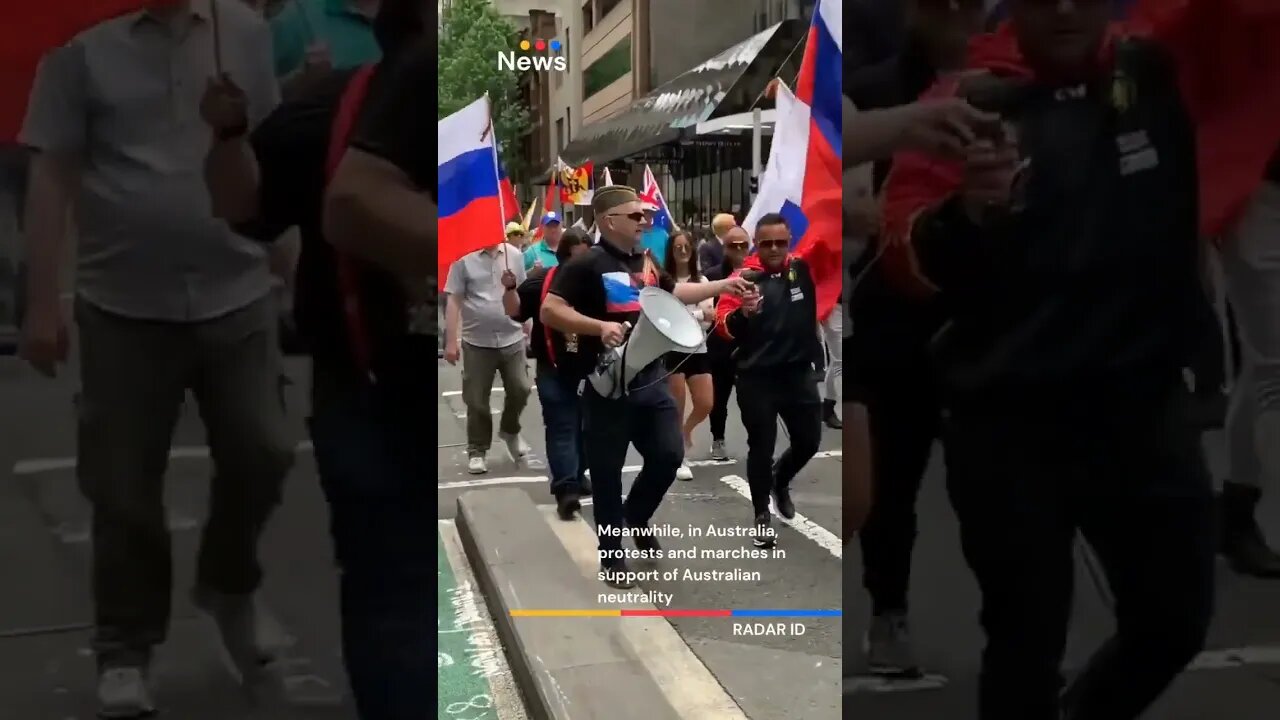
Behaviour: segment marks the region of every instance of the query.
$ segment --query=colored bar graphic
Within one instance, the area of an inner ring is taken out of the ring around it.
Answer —
[[[841,617],[843,611],[839,609],[740,609],[736,610],[688,609],[598,609],[590,610],[546,609],[518,609],[509,611],[510,617],[717,617],[762,617],[795,618]]]

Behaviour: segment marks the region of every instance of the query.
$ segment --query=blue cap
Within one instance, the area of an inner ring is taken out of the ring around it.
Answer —
[[[553,211],[545,213],[541,222],[541,225],[545,226],[553,223],[562,224],[561,219],[557,213]]]

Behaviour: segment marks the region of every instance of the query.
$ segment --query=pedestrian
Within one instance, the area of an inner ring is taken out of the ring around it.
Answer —
[[[423,522],[436,495],[429,484],[436,458],[424,440],[434,434],[437,391],[427,355],[436,343],[437,185],[435,142],[423,129],[436,118],[435,99],[419,90],[435,78],[436,54],[434,7],[424,0],[384,0],[373,25],[385,58],[374,68],[359,71],[326,102],[316,93],[317,111],[299,104],[296,117],[308,130],[281,121],[275,137],[283,143],[304,141],[308,147],[295,155],[286,148],[278,154],[282,189],[290,187],[288,166],[298,158],[322,159],[332,176],[322,206],[300,201],[324,218],[318,232],[313,232],[316,329],[330,340],[328,354],[315,365],[324,371],[316,378],[311,429],[317,464],[329,500],[335,549],[340,568],[343,657],[359,718],[416,718],[430,701],[434,670],[428,667],[435,636],[427,595],[435,580],[428,555],[436,552],[433,534]],[[325,192],[314,176],[306,187]],[[367,95],[360,97],[361,82],[367,82]]]
[[[1265,489],[1280,482],[1280,381],[1280,266],[1275,260],[1280,257],[1280,148],[1275,149],[1267,174],[1254,196],[1249,209],[1221,245],[1223,268],[1241,350],[1242,370],[1235,382],[1226,422],[1231,479],[1224,482],[1220,498],[1221,526],[1220,550],[1238,573],[1267,578],[1280,578],[1280,556],[1270,548],[1254,514]]]
[[[738,225],[736,218],[730,213],[720,213],[713,217],[709,232],[699,231],[703,238],[698,244],[697,250],[699,267],[706,269],[717,267],[723,263],[725,254],[725,235]]]
[[[943,408],[932,359],[932,340],[948,319],[942,298],[903,296],[885,274],[883,265],[872,264],[860,270],[861,277],[850,297],[852,332],[850,355],[857,387],[862,389],[869,423],[875,503],[858,537],[862,557],[863,583],[871,600],[871,618],[864,643],[870,672],[887,675],[912,675],[920,673],[910,633],[908,602],[913,553],[918,532],[916,505],[922,482],[940,432]],[[981,0],[954,3],[917,1],[909,4],[905,25],[905,44],[902,52],[880,64],[858,70],[845,84],[851,98],[862,112],[900,107],[915,100],[943,74],[963,68],[968,39],[982,28],[983,9]],[[891,169],[892,161],[884,160],[864,169],[852,192],[852,223],[845,228],[867,247],[871,257],[880,251],[878,207],[874,201]]]
[[[467,437],[468,473],[481,474],[488,472],[487,458],[494,432],[490,403],[495,375],[500,376],[503,384],[504,402],[498,432],[513,461],[519,463],[531,450],[520,435],[520,419],[531,390],[523,326],[510,318],[504,308],[502,296],[513,291],[527,278],[522,252],[515,246],[502,242],[464,256],[452,265],[445,288],[448,297],[446,311],[446,361],[453,365],[462,360],[463,399],[467,410]]]
[[[1226,94],[1227,83],[1216,83],[1212,97],[1183,95],[1181,79],[1224,76],[1215,55],[1196,56],[1181,36],[1163,32],[1143,40],[1109,24],[1110,4],[1096,0],[1052,3],[1012,0],[1010,25],[971,42],[969,71],[944,80],[927,95],[987,92],[1008,126],[984,133],[956,163],[911,154],[898,157],[885,191],[885,226],[890,236],[885,259],[914,293],[942,292],[951,323],[933,345],[948,414],[944,431],[948,490],[959,521],[962,549],[982,591],[982,622],[987,639],[978,694],[980,720],[1130,720],[1143,714],[1203,647],[1214,606],[1214,518],[1211,480],[1204,463],[1199,430],[1185,421],[1183,371],[1202,339],[1203,318],[1211,311],[1202,283],[1202,220],[1222,211],[1208,200],[1233,193],[1222,170],[1204,179],[1223,195],[1201,196],[1197,154],[1198,120],[1250,116],[1258,98]],[[1091,545],[1115,596],[1116,631],[1062,693],[1060,670],[1071,613],[1076,535]],[[1234,32],[1249,22],[1236,14]]]
[[[713,460],[730,461],[725,440],[729,403],[736,380],[736,367],[734,361],[735,344],[721,333],[712,331],[707,334],[707,359],[713,386],[713,401],[709,416],[709,422],[712,439],[710,455]],[[710,281],[719,281],[731,276],[742,267],[750,250],[750,240],[746,230],[736,226],[726,231],[724,239],[724,258],[721,264],[707,269],[705,275]],[[719,298],[714,300],[718,307]]]
[[[270,69],[270,34],[260,17],[240,2],[163,3],[98,24],[44,58],[36,79],[20,140],[32,150],[28,236],[28,312],[23,329],[22,354],[40,373],[52,377],[69,352],[67,321],[62,312],[60,279],[69,208],[75,205],[78,234],[75,311],[80,347],[78,481],[93,510],[93,586],[99,710],[104,717],[132,717],[155,711],[150,669],[154,648],[167,638],[173,582],[163,480],[173,433],[188,391],[193,393],[206,427],[214,469],[208,518],[203,529],[193,601],[216,620],[226,649],[249,688],[266,679],[261,662],[273,656],[258,633],[261,609],[255,598],[263,575],[256,548],[294,458],[278,384],[282,370],[267,254],[259,243],[236,234],[211,213],[202,177],[203,147],[233,145],[277,106],[278,90]],[[240,87],[234,123],[212,118],[208,102],[177,102],[189,88]],[[219,60],[209,49],[236,48]],[[139,87],[156,87],[155,94],[136,95]],[[215,19],[221,43],[212,42]],[[158,65],[151,57],[178,58]]]
[[[507,243],[518,248],[523,252],[528,245],[526,228],[519,222],[511,221],[506,226],[506,233]]]
[[[791,520],[796,514],[790,494],[790,483],[817,452],[821,438],[821,405],[818,392],[818,369],[822,361],[822,346],[816,332],[817,310],[815,283],[806,261],[789,253],[792,237],[786,220],[780,214],[768,213],[757,222],[755,241],[757,252],[748,258],[736,276],[755,275],[760,295],[741,301],[731,296],[722,297],[717,307],[717,329],[739,346],[736,355],[738,401],[747,434],[748,453],[747,470],[755,529],[754,543],[758,547],[773,547],[776,543],[769,510],[770,496],[774,498],[779,516]],[[788,433],[789,447],[774,461],[779,419]]]
[[[590,382],[583,383],[582,407],[601,563],[600,579],[615,588],[635,587],[622,552],[622,534],[647,529],[683,459],[683,444],[675,401],[665,380],[666,368],[659,359],[639,373],[621,398],[606,398],[597,393]],[[640,247],[647,222],[639,196],[633,188],[618,185],[596,189],[591,205],[602,238],[591,251],[560,268],[542,305],[541,320],[552,329],[577,336],[582,354],[593,359],[625,342],[627,329],[639,320],[639,291],[642,286],[661,287],[685,303],[696,303],[724,292],[748,292],[750,284],[739,278],[703,283],[679,283],[662,271]],[[622,469],[631,443],[642,456],[644,466],[632,484],[625,505],[622,499]],[[652,534],[634,534],[638,549],[652,551],[662,549]]]
[[[379,60],[381,52],[374,30],[374,22],[382,0],[287,0],[270,19],[273,39],[275,73],[282,84],[285,98],[292,97],[335,70],[350,70]]]
[[[544,234],[542,239],[530,245],[524,253],[525,268],[527,272],[537,268],[548,268],[555,267],[558,263],[558,244],[564,231],[563,223],[559,215],[553,211],[548,211],[543,216],[540,223]]]
[[[584,230],[571,228],[564,232],[556,247],[557,264],[533,270],[514,292],[504,294],[504,305],[512,319],[519,323],[531,322],[530,355],[535,361],[536,388],[545,426],[547,455],[551,473],[550,490],[555,499],[559,516],[569,521],[581,508],[581,498],[590,494],[578,390],[581,379],[591,369],[594,359],[583,355],[577,338],[555,331],[541,322],[540,313],[544,297],[549,292],[560,265],[590,250],[591,240]]]
[[[693,443],[692,436],[694,430],[709,414],[713,403],[714,393],[707,351],[696,353],[668,353],[666,359],[672,393],[676,400],[683,435],[686,456]],[[664,270],[678,282],[710,282],[700,273],[698,256],[693,245],[693,234],[688,231],[676,231],[668,241]],[[715,319],[714,298],[709,298],[687,307],[705,332],[713,326]],[[686,481],[693,480],[692,470],[685,461],[677,470],[676,479]],[[686,402],[690,402],[688,415],[686,415]]]

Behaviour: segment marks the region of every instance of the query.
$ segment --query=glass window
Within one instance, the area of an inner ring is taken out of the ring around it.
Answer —
[[[582,7],[582,17],[584,29],[584,33],[589,33],[594,26],[593,5],[593,0],[587,0]]]
[[[584,70],[583,75],[583,99],[590,97],[631,71],[632,67],[632,49],[631,36],[629,35],[620,40],[617,44]]]

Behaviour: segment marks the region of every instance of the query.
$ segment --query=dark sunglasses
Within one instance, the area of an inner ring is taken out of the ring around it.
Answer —
[[[749,243],[740,241],[735,242],[726,243],[726,247],[739,250],[745,250],[749,248]]]
[[[757,242],[758,246],[765,249],[770,249],[777,248],[784,249],[788,247],[790,241],[784,240],[770,240],[768,241],[761,241]]]
[[[608,215],[611,217],[625,217],[635,222],[642,222],[645,218],[645,214],[642,212],[635,212],[631,213],[615,213]]]

